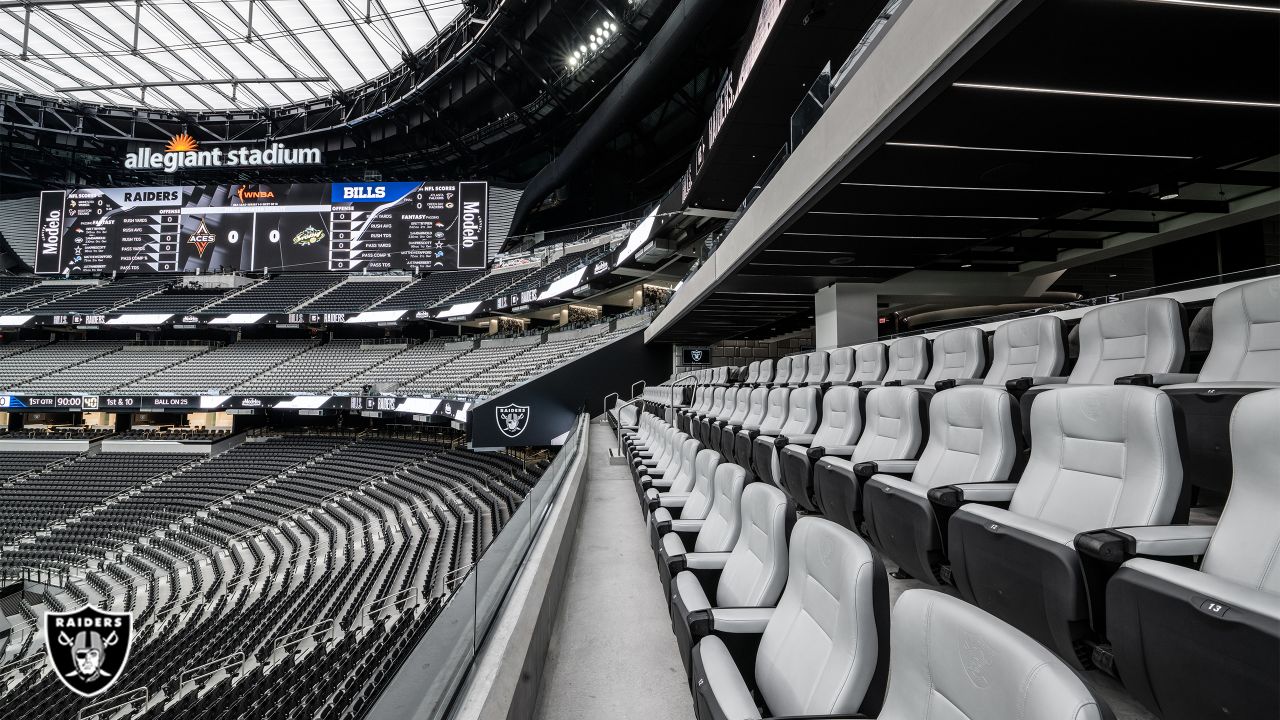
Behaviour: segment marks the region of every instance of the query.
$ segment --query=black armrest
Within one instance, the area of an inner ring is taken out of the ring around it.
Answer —
[[[884,382],[882,386],[890,387],[890,386],[894,387],[901,386],[903,384],[901,380],[894,380],[892,381]]]
[[[806,454],[810,461],[815,461],[826,455],[826,449],[822,447],[810,447],[806,450]]]
[[[667,559],[667,567],[670,573],[669,577],[673,578],[681,572],[687,569],[687,559],[683,554],[679,556]]]
[[[648,512],[651,516],[661,505],[661,499],[658,497],[648,499],[646,504]],[[666,521],[662,521],[657,524],[658,535],[661,536],[670,530],[670,523]]]
[[[695,645],[703,638],[710,636],[713,631],[713,621],[712,614],[710,609],[694,610],[688,614],[687,619],[688,624],[691,635],[691,641],[690,646]]]
[[[1077,551],[1083,555],[1118,565],[1133,556],[1128,550],[1129,543],[1128,539],[1109,530],[1100,530],[1077,534],[1075,544]]]
[[[824,381],[818,385],[821,393],[824,394],[832,387],[833,383],[828,381]]]
[[[859,481],[865,482],[878,472],[878,464],[873,461],[854,463],[853,468],[855,475]]]
[[[746,429],[739,432],[746,432],[750,441],[754,442],[755,438],[756,438],[760,435],[760,431],[757,429]]]
[[[969,483],[937,487],[929,490],[927,496],[932,504],[946,508],[957,508],[965,504],[973,502],[1000,507],[1007,507],[1018,484],[1008,482],[994,483]]]
[[[1006,390],[1015,397],[1024,394],[1033,384],[1033,377],[1021,377],[1006,381]]]
[[[785,436],[779,435],[774,438],[773,445],[776,449],[780,450],[786,446],[791,444],[789,439]]]
[[[935,505],[947,508],[959,508],[963,503],[963,492],[958,488],[954,486],[943,486],[931,489],[927,492],[927,496],[930,502]]]
[[[956,387],[958,382],[954,379],[943,379],[935,382],[934,386],[936,391],[939,392]]]
[[[1114,385],[1131,385],[1149,387],[1155,387],[1154,379],[1152,374],[1145,373],[1141,374],[1136,374],[1115,378]]]

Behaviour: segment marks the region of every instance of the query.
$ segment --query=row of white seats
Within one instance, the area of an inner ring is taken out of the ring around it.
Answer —
[[[765,483],[747,483],[745,470],[648,413],[626,435],[626,446],[646,509],[660,577],[669,600],[672,624],[691,683],[698,720],[732,720],[768,717],[875,717],[887,720],[915,720],[945,706],[949,717],[991,720],[1036,717],[1104,718],[1108,712],[1066,665],[1027,636],[978,608],[939,592],[913,589],[902,594],[890,617],[886,571],[874,548],[852,531],[819,517],[797,518],[784,492]]]
[[[962,597],[1042,643],[1070,665],[1084,669],[1092,659],[1114,660],[1116,674],[1138,700],[1167,720],[1280,716],[1280,572],[1273,559],[1280,542],[1280,473],[1280,388],[1244,397],[1231,417],[1235,467],[1231,493],[1217,525],[1172,524],[1183,482],[1171,404],[1164,392],[1140,386],[1093,386],[1056,388],[1037,402],[1032,421],[1037,440],[1025,469],[1016,477],[1017,439],[1010,430],[1011,407],[988,401],[994,389],[958,388],[940,392],[929,407],[929,439],[919,459],[858,463],[849,477],[839,474],[817,482],[817,515],[863,535],[906,575],[937,584],[949,577]],[[684,569],[697,569],[705,552],[713,568],[733,551],[733,534],[749,520],[733,522],[727,501],[748,479],[747,471],[651,414],[628,437],[664,584],[675,604],[685,590],[678,577]],[[697,532],[692,554],[682,561],[687,545],[679,533]],[[879,388],[870,395],[909,392],[907,388]],[[750,546],[758,560],[767,544],[758,540]],[[824,493],[837,490],[834,512]]]
[[[1258,631],[1236,640],[1238,652],[1207,653],[1186,665],[1221,682],[1201,703],[1180,695],[1192,676],[1167,668],[1172,684],[1139,669],[1163,652],[1158,637],[1114,627],[1106,620],[1112,586],[1104,581],[1118,563],[1103,563],[1102,583],[1087,584],[1098,556],[1154,555],[1206,548],[1214,529],[1176,524],[1186,522],[1186,488],[1174,407],[1178,389],[1071,383],[1049,385],[1023,421],[1013,394],[998,382],[953,387],[833,386],[715,388],[735,403],[717,415],[697,415],[698,404],[675,418],[695,446],[705,445],[742,469],[746,481],[757,476],[783,489],[800,508],[866,534],[899,568],[899,572],[937,584],[950,579],[964,596],[1025,631],[1080,668],[1095,656],[1105,665],[1114,642],[1122,679],[1144,703],[1168,717],[1239,717],[1241,708],[1266,707],[1266,697],[1280,703],[1273,670],[1280,658],[1280,575],[1256,566],[1257,548],[1238,546],[1247,556],[1241,572],[1223,571],[1225,564],[1205,561],[1182,590],[1164,585],[1142,603],[1169,605],[1160,612],[1187,624],[1187,609],[1203,612],[1192,597],[1229,610],[1230,620]],[[1216,338],[1201,377],[1231,365],[1239,374],[1265,375],[1274,318],[1280,318],[1280,281],[1272,279],[1228,290],[1214,303]],[[1277,448],[1280,390],[1251,397],[1237,414],[1270,438],[1224,442],[1217,452],[1229,458],[1231,448]],[[1269,485],[1232,489],[1233,508],[1249,502],[1275,514],[1280,508],[1273,461]],[[1231,386],[1234,401],[1275,384],[1247,380]],[[1118,573],[1131,595],[1154,582]],[[1280,541],[1265,522],[1258,523],[1264,549]],[[1219,462],[1214,481],[1227,488],[1232,465]],[[1241,467],[1267,467],[1251,458],[1237,458],[1235,476],[1241,478]],[[1225,624],[1203,623],[1192,624],[1212,638]],[[1163,582],[1173,565],[1158,562],[1154,574]],[[1197,714],[1214,704],[1237,714]],[[1024,430],[1032,441],[1030,454],[1023,451]],[[1092,340],[1088,327],[1081,335],[1082,349]],[[1123,528],[1097,536],[1097,528]],[[1210,486],[1192,473],[1187,480]]]
[[[1280,276],[1232,287],[1219,295],[1212,306],[1213,343],[1199,374],[1181,373],[1186,359],[1182,306],[1169,297],[1149,298],[1096,307],[1083,315],[1078,326],[1080,353],[1069,375],[1059,375],[1067,358],[1063,320],[1051,315],[1022,318],[997,326],[990,339],[991,363],[987,362],[988,340],[980,329],[970,327],[943,332],[930,343],[924,336],[902,337],[886,345],[879,342],[785,358],[751,364],[737,385],[698,385],[688,406],[688,414],[750,429],[755,420],[750,411],[765,402],[763,394],[751,395],[749,388],[904,385],[938,390],[972,383],[1008,390],[1019,402],[1019,423],[1026,443],[1031,441],[1028,423],[1034,398],[1047,388],[1063,385],[1131,384],[1161,387],[1178,407],[1184,424],[1180,426],[1188,469],[1198,485],[1222,492],[1227,486],[1220,469],[1230,466],[1226,426],[1232,407],[1245,394],[1280,385]]]

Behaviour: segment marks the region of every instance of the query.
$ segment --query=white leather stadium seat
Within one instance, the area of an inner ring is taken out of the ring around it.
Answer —
[[[711,505],[704,519],[672,519],[668,525],[659,520],[656,524],[659,537],[657,561],[664,597],[670,597],[670,585],[673,574],[672,561],[688,552],[723,552],[731,550],[737,539],[741,526],[740,501],[746,482],[745,470],[736,465],[722,462],[716,467],[713,479],[713,493]]]
[[[932,590],[916,589],[904,591],[892,609],[889,684],[883,707],[874,720],[923,720],[929,718],[961,720],[1102,720],[1110,715],[1073,671],[1032,639],[990,615],[950,596]]]
[[[702,637],[693,650],[693,689],[698,720],[749,720],[765,717],[845,715],[877,708],[882,697],[887,652],[888,598],[886,574],[873,549],[854,533],[822,518],[804,517],[797,520],[790,543],[787,584],[776,608],[712,609],[702,611],[692,624],[695,637]],[[736,635],[759,635],[759,645],[753,659],[745,657],[740,666],[755,669],[749,685],[731,651]],[[766,707],[757,706],[753,688]]]
[[[925,441],[925,414],[923,396],[915,388],[899,387],[875,387],[867,394],[862,432],[850,458],[829,456],[821,458],[814,467],[812,500],[825,517],[852,530],[860,529],[862,515],[860,482],[854,468],[859,462],[878,461],[883,472],[893,472],[901,468],[889,461],[915,459]]]
[[[929,405],[929,439],[918,462],[894,462],[901,472],[892,474],[881,473],[875,461],[854,468],[858,475],[870,477],[862,491],[863,512],[868,537],[885,556],[899,566],[899,578],[904,574],[935,584],[941,582],[936,572],[943,559],[942,539],[928,492],[931,488],[948,485],[1007,481],[1019,452],[1019,435],[1015,432],[1013,399],[1003,388],[969,386],[949,389],[938,393]]]
[[[816,387],[802,387],[792,391],[789,397],[786,420],[775,435],[760,434],[753,438],[751,446],[751,468],[759,479],[777,486],[780,481],[781,470],[778,456],[780,447],[787,445],[786,438],[807,436],[814,432],[821,418],[820,409],[820,390]]]
[[[685,553],[682,564],[684,568],[674,576],[670,600],[670,608],[673,630],[677,638],[685,668],[689,673],[692,638],[689,622],[690,613],[714,607],[731,608],[771,607],[776,604],[785,584],[787,575],[787,536],[794,519],[793,508],[782,491],[762,483],[752,483],[744,489],[740,505],[741,530],[731,551],[714,553]]]
[[[1196,720],[1280,717],[1280,534],[1280,388],[1244,396],[1236,406],[1229,425],[1234,469],[1229,497],[1216,526],[1126,527],[1112,533],[1121,538],[1126,556],[1143,555],[1126,561],[1106,586],[1106,625],[1121,679],[1132,694],[1164,720]],[[1200,564],[1189,567],[1165,560],[1184,562],[1200,555]]]
[[[1089,612],[1081,563],[1074,544],[1077,533],[1104,528],[1168,524],[1173,517],[1183,482],[1170,399],[1155,389],[1129,386],[1061,387],[1044,393],[1033,406],[1031,431],[1034,439],[1029,460],[1019,482],[950,486],[962,494],[961,505],[948,522],[948,555],[955,584],[964,597],[1043,643],[1077,667],[1083,667],[1083,642],[1089,635]],[[1007,509],[983,503],[1009,503]]]
[[[813,500],[813,467],[816,462],[826,456],[847,457],[852,455],[855,445],[862,431],[862,420],[857,389],[851,386],[835,386],[823,395],[821,417],[818,427],[812,435],[784,435],[780,439],[786,442],[779,455],[780,474],[779,485],[801,509],[810,512],[818,512]]]

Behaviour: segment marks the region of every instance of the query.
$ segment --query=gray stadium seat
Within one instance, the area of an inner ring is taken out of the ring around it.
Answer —
[[[986,343],[984,334],[980,329],[973,327],[965,327],[943,332],[934,339],[931,352],[932,360],[929,372],[925,378],[919,380],[912,378],[902,380],[903,385],[924,385],[931,389],[938,384],[950,381],[980,379],[986,370]]]
[[[1113,532],[1128,559],[1106,586],[1106,626],[1122,681],[1134,696],[1165,720],[1193,720],[1280,717],[1280,565],[1276,561],[1280,535],[1280,411],[1280,388],[1245,396],[1236,406],[1229,426],[1234,470],[1228,499],[1216,526],[1125,527]],[[1202,557],[1198,565],[1184,565],[1195,556]]]
[[[925,412],[923,396],[915,388],[895,387],[876,387],[866,395],[863,428],[850,458],[825,456],[816,463],[813,472],[813,502],[824,516],[852,530],[860,529],[862,512],[860,481],[855,470],[856,464],[871,461],[880,461],[881,472],[893,472],[903,467],[889,461],[908,460],[916,457],[925,441]]]
[[[766,399],[764,417],[756,428],[744,427],[736,436],[731,457],[734,462],[746,468],[751,461],[755,439],[760,436],[775,436],[780,432],[786,420],[792,389],[784,386],[771,388]]]
[[[1165,394],[1150,388],[1126,386],[1063,387],[1045,392],[1032,407],[1032,452],[1019,482],[949,486],[960,491],[960,506],[948,523],[948,555],[955,584],[964,597],[1044,643],[1076,667],[1083,667],[1084,640],[1089,634],[1089,611],[1080,559],[1073,544],[1078,533],[1104,528],[1168,524],[1173,518],[1183,481],[1170,401]],[[1008,509],[985,503],[1008,503]]]
[[[684,557],[684,569],[675,575],[670,598],[670,609],[673,629],[678,641],[686,672],[690,671],[690,653],[693,648],[689,614],[712,607],[731,608],[771,607],[776,604],[786,582],[788,553],[787,536],[795,517],[793,508],[780,490],[762,483],[752,483],[744,489],[741,501],[741,530],[731,551],[716,553],[687,553]]]
[[[855,385],[876,384],[882,381],[888,369],[887,348],[883,343],[873,342],[858,346],[855,352],[855,369],[849,383]]]
[[[1264,389],[1280,387],[1280,277],[1272,277],[1232,288],[1220,294],[1212,305],[1213,342],[1199,375],[1154,375],[1150,383],[1162,387],[1182,412],[1185,423],[1185,454],[1187,478],[1197,486],[1220,491],[1227,490],[1231,463],[1228,427],[1233,407],[1244,396]]]
[[[834,349],[828,353],[828,370],[821,386],[825,388],[835,385],[845,385],[851,381],[855,368],[855,348],[848,346]]]
[[[821,385],[826,379],[829,369],[830,358],[828,353],[823,350],[818,350],[806,355],[807,371],[802,381],[802,385]]]
[[[698,720],[746,720],[765,717],[848,715],[861,711],[875,711],[883,696],[888,630],[888,589],[884,569],[873,549],[854,533],[821,518],[803,517],[797,521],[790,542],[787,584],[776,608],[709,609],[695,620],[695,636],[704,635],[694,648],[692,683]],[[742,636],[759,635],[759,646],[752,659],[738,663],[730,650]],[[750,684],[738,667],[754,669]],[[762,713],[753,694],[753,689],[767,709]]]
[[[1068,376],[1024,377],[1008,381],[1007,388],[1020,399],[1023,431],[1027,441],[1031,442],[1029,420],[1035,398],[1050,386],[1071,385],[1111,385],[1119,378],[1136,374],[1171,373],[1181,370],[1185,357],[1184,320],[1186,316],[1181,305],[1171,298],[1157,297],[1129,301],[1100,306],[1085,313],[1076,328],[1079,335],[1080,350],[1074,367]]]
[[[889,685],[884,704],[874,720],[920,720],[924,718],[946,718],[950,720],[1012,720],[1060,718],[1074,720],[1102,720],[1110,715],[1079,678],[1040,644],[1001,621],[961,601],[933,590],[906,590],[896,602],[892,615]]]
[[[758,430],[764,418],[769,389],[762,386],[743,388],[747,391],[747,399],[744,404],[744,413],[738,421],[731,417],[730,422],[720,426],[719,451],[726,456],[732,462],[742,464],[734,455],[736,434],[743,429]]]
[[[690,482],[680,490],[675,487],[665,493],[653,487],[645,491],[645,503],[648,519],[651,549],[657,553],[661,537],[670,529],[670,522],[675,519],[700,520],[707,517],[714,499],[714,481],[717,469],[723,461],[720,454],[705,448],[695,456],[693,474]]]
[[[671,578],[681,569],[682,557],[686,552],[723,552],[731,550],[737,540],[741,526],[740,501],[746,482],[745,471],[739,466],[729,463],[719,463],[714,472],[712,501],[705,518],[697,519],[684,518],[671,520],[669,525],[658,524],[659,541],[656,555],[659,573],[662,583],[664,597],[670,597]]]
[[[808,373],[809,355],[796,355],[791,357],[790,370],[788,376],[786,377],[785,384],[793,388],[801,387],[804,383]],[[781,374],[778,379],[781,380]]]
[[[779,461],[781,471],[780,486],[801,509],[811,512],[819,510],[812,500],[814,463],[827,456],[845,457],[853,454],[855,444],[862,431],[862,420],[857,389],[850,386],[835,386],[822,396],[821,420],[813,435],[794,436],[789,434],[779,439],[787,443],[781,450]]]
[[[896,339],[889,344],[886,351],[886,370],[880,382],[864,381],[862,385],[891,384],[901,384],[913,381],[922,381],[927,375],[930,369],[928,340],[922,336],[910,336]]]
[[[792,437],[802,438],[811,435],[817,427],[821,418],[820,405],[820,390],[816,387],[802,387],[792,391],[789,397],[786,419],[775,435],[760,434],[753,439],[751,447],[751,467],[757,477],[776,486],[781,482],[781,470],[778,456],[780,448],[788,444],[786,439]]]
[[[927,492],[932,488],[947,485],[1007,481],[1019,452],[1019,435],[1015,431],[1015,401],[1003,388],[970,386],[954,388],[938,393],[929,405],[929,439],[917,463],[897,461],[900,473],[881,473],[874,460],[854,469],[861,476],[870,476],[862,491],[863,509],[868,536],[889,561],[896,563],[902,573],[935,584],[941,583],[937,571],[943,560],[942,541],[937,518]]]

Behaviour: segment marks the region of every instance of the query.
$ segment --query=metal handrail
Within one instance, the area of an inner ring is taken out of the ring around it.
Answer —
[[[631,399],[635,399],[645,391],[647,387],[647,383],[643,380],[635,381],[631,386]],[[636,387],[638,384],[640,387],[640,392],[637,394]]]
[[[696,386],[698,384],[696,374],[692,372],[682,377],[678,378],[671,383],[671,400],[668,411],[670,414],[668,421],[674,421],[675,405],[675,395],[677,387],[683,387],[691,384]]]
[[[621,440],[622,428],[621,413],[624,408],[633,405],[642,405],[644,401],[642,397],[640,398],[634,398],[623,403],[617,406],[618,416],[618,421],[615,430],[615,438],[616,446],[620,451],[622,446]]]

